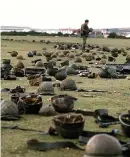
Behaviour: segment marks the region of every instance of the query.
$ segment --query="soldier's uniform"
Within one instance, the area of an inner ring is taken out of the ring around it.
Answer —
[[[83,50],[85,50],[86,42],[88,35],[90,31],[90,30],[87,23],[85,23],[81,25],[81,36],[83,39]],[[86,22],[89,22],[87,19]]]

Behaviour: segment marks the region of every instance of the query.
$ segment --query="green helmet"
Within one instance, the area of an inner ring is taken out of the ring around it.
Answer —
[[[19,60],[16,65],[17,68],[22,69],[24,68],[24,64]]]
[[[24,59],[22,55],[18,55],[17,58],[17,59],[21,60],[25,60]]]
[[[12,57],[16,57],[18,54],[18,52],[14,51],[12,51],[11,54]]]
[[[69,67],[73,68],[74,70],[78,70],[78,68],[79,68],[77,64],[71,64]]]
[[[54,95],[54,88],[52,83],[50,82],[42,82],[39,86],[38,90],[37,91],[38,94],[45,95]]]
[[[69,65],[69,60],[67,60],[65,61],[60,63],[62,67],[65,66]]]
[[[71,90],[69,91],[73,90],[77,90],[77,87],[75,81],[71,79],[66,79],[62,81],[60,85],[60,89],[63,90]]]
[[[67,75],[72,75],[76,74],[76,71],[71,67],[67,67],[66,69]]]
[[[115,138],[109,135],[105,134],[98,134],[100,135],[96,135],[91,138],[88,142],[86,146],[85,152],[85,156],[83,157],[98,157],[96,156],[101,157],[122,157],[122,147],[118,140]]]
[[[82,61],[83,60],[79,57],[76,57],[75,60],[76,63],[81,63]]]
[[[61,81],[67,78],[67,73],[65,69],[60,69],[56,75],[55,76],[56,79]]]
[[[93,58],[93,56],[89,54],[90,55],[88,55],[85,57],[86,61],[91,61]]]
[[[40,115],[47,116],[51,116],[56,115],[56,112],[53,106],[51,105],[43,105],[39,112]]]
[[[1,103],[1,116],[4,117],[9,115],[10,116],[14,116],[19,115],[19,111],[17,106],[14,102],[5,100],[2,100]]]
[[[39,52],[35,54],[37,55],[35,56],[41,56],[43,55]]]
[[[42,61],[37,61],[35,65],[37,67],[44,67],[44,65]]]
[[[115,68],[110,67],[106,67],[109,74],[112,78],[117,78],[118,76],[118,75]]]

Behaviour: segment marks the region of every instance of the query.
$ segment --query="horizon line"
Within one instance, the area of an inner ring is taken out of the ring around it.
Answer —
[[[71,27],[65,28],[35,28],[27,26],[16,26],[12,25],[14,26],[8,25],[4,25],[0,26],[1,27],[16,27],[23,28],[36,29],[42,29],[40,30],[45,29],[58,29],[56,30],[60,29],[58,30],[63,29],[80,29],[78,28],[69,28]],[[130,27],[108,27],[106,28],[93,28],[96,29],[130,29]]]

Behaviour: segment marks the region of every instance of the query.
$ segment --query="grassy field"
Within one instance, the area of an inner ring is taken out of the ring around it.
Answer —
[[[77,82],[77,86],[81,88],[90,89],[101,89],[109,91],[108,93],[96,93],[96,96],[92,98],[82,97],[81,93],[73,92],[62,92],[55,88],[55,92],[58,94],[65,93],[74,96],[78,98],[78,100],[75,104],[75,108],[79,108],[83,109],[92,110],[103,108],[107,108],[112,116],[117,116],[121,113],[126,113],[130,108],[130,80],[124,79],[117,80],[111,79],[103,79],[99,78],[95,79],[90,79],[77,76],[67,76],[73,79]],[[72,157],[74,156],[79,157],[83,156],[84,152],[79,150],[67,149],[53,150],[44,152],[32,151],[28,150],[26,146],[26,141],[32,138],[35,138],[41,141],[59,141],[64,139],[57,137],[51,137],[47,135],[42,135],[38,133],[32,132],[26,132],[18,130],[3,130],[3,128],[1,132],[2,144],[2,148],[1,152],[3,157],[23,157],[21,156],[30,157],[36,157],[36,156],[40,157],[44,156],[49,157]],[[16,58],[10,56],[7,52],[15,50],[20,54],[24,56],[25,60],[21,61],[25,64],[25,67],[32,66],[31,61],[35,59],[42,58],[43,62],[45,62],[44,56],[40,57],[36,57],[30,58],[27,57],[27,52],[33,50],[37,50],[38,52],[42,52],[42,48],[46,47],[50,51],[55,51],[53,44],[35,43],[29,42],[6,41],[2,41],[1,54],[2,59],[7,58],[11,59],[12,66],[16,64],[17,60]],[[47,131],[49,127],[53,125],[52,120],[53,117],[49,117],[29,115],[25,115],[18,121],[12,121],[8,122],[2,121],[2,125],[18,125],[24,128],[30,128],[40,130]],[[130,47],[130,40],[110,39],[88,39],[88,43],[93,44],[105,45],[113,47],[113,46],[118,47],[124,47],[122,48]],[[29,85],[27,78],[19,78],[15,81],[9,81],[1,80],[1,87],[4,88],[6,87],[11,88],[15,87],[18,85],[26,87],[26,92],[36,92],[38,87],[33,87]],[[5,36],[1,38],[7,39],[8,38],[17,40],[24,39],[31,41],[34,40],[40,41],[41,40],[46,40],[64,42],[82,42],[81,38],[71,38],[65,37],[67,38],[45,37],[29,37],[31,36],[25,37],[5,37]],[[120,129],[120,125],[114,125],[104,129],[99,128],[97,124],[94,122],[94,118],[90,117],[85,117],[85,130],[98,131],[110,131],[115,128]],[[125,63],[125,57],[120,54],[116,62],[119,63]],[[10,95],[6,93],[1,93],[1,97],[4,99],[10,99]],[[43,104],[49,103],[47,100],[50,96],[43,96]],[[84,59],[83,63],[88,66],[88,64]],[[78,83],[79,80],[83,83]],[[127,51],[129,55],[130,51]],[[52,81],[55,81],[54,77]],[[128,140],[125,137],[124,140]],[[78,53],[80,50],[77,50]],[[73,60],[70,61],[73,62]]]

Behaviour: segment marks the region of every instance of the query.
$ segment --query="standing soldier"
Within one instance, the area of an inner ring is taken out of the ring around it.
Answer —
[[[88,26],[89,20],[85,20],[85,23],[81,25],[81,36],[83,39],[83,51],[84,51],[86,46],[86,42],[89,32],[93,32],[92,31],[91,27],[90,30]]]

